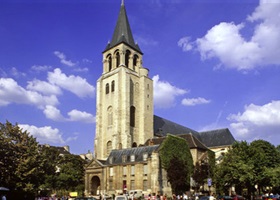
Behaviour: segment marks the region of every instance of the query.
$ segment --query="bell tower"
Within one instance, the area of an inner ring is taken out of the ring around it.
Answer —
[[[148,75],[149,69],[142,67],[142,60],[143,54],[138,46],[135,42],[132,33],[127,16],[123,0],[122,2],[118,18],[111,42],[108,44],[103,52],[103,72],[97,83],[96,116],[96,132],[94,144],[95,158],[105,160],[112,149],[122,149],[136,147],[146,142],[146,140],[153,137],[153,83]]]

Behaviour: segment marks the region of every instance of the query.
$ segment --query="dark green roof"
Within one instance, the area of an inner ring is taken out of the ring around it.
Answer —
[[[104,51],[105,51],[116,46],[121,43],[124,43],[132,48],[142,54],[142,53],[138,45],[139,44],[136,44],[133,38],[132,32],[130,27],[124,4],[122,4],[121,7],[118,18],[117,22],[113,35],[111,42],[107,45]]]

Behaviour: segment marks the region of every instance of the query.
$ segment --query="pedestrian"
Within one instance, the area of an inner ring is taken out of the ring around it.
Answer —
[[[6,200],[6,196],[4,195],[3,194],[1,200]]]

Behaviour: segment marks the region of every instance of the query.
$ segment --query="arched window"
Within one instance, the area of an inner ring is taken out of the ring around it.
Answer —
[[[122,149],[122,143],[119,143],[118,148],[118,149]]]
[[[133,58],[133,66],[136,66],[137,64],[138,58],[139,57],[135,54]]]
[[[106,89],[106,94],[110,93],[109,92],[109,84],[107,82],[106,87],[106,88],[105,91]]]
[[[132,106],[130,108],[130,125],[131,127],[135,127],[135,108],[136,107]]]
[[[108,72],[112,70],[112,57],[110,53],[109,56],[108,54],[106,58],[108,65]]]
[[[107,143],[107,157],[109,155],[112,149],[112,143],[113,142],[109,141]]]
[[[115,81],[112,81],[111,86],[111,92],[114,92],[115,88]]]
[[[118,51],[116,54],[116,67],[119,67],[120,63],[120,55]]]
[[[108,57],[108,71],[111,71],[112,69],[112,58],[110,54]]]
[[[125,56],[125,66],[128,67],[129,67],[129,60],[131,52],[128,50],[127,49]]]
[[[137,143],[135,141],[134,143],[133,141],[132,148],[137,147]]]

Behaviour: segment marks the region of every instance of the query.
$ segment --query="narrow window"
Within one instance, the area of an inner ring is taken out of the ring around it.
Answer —
[[[129,67],[129,58],[131,53],[129,53],[131,52],[127,50],[125,56],[125,63],[126,67]]]
[[[143,172],[144,176],[147,176],[148,172],[148,166],[149,165],[145,164],[143,166]]]
[[[119,67],[120,63],[120,55],[118,51],[116,54],[116,67]]]
[[[135,108],[136,107],[132,106],[130,108],[130,125],[131,127],[135,127]]]
[[[133,60],[133,66],[136,66],[137,65],[138,57],[137,55],[134,55]]]
[[[110,169],[109,174],[109,175],[111,178],[114,174],[113,171],[113,167],[110,167],[109,171]]]
[[[109,84],[107,82],[106,87],[106,94],[110,93],[109,92]]]
[[[123,177],[126,177],[127,173],[127,167],[125,166],[123,166]]]
[[[135,188],[135,180],[131,180],[130,189],[130,190],[134,190]]]
[[[108,71],[111,71],[112,69],[112,58],[110,54],[108,57]]]
[[[111,86],[111,92],[114,92],[115,88],[115,81],[112,81]]]
[[[147,191],[148,189],[148,181],[147,180],[143,180],[143,191]]]
[[[135,166],[133,165],[131,165],[131,176],[135,176]]]

